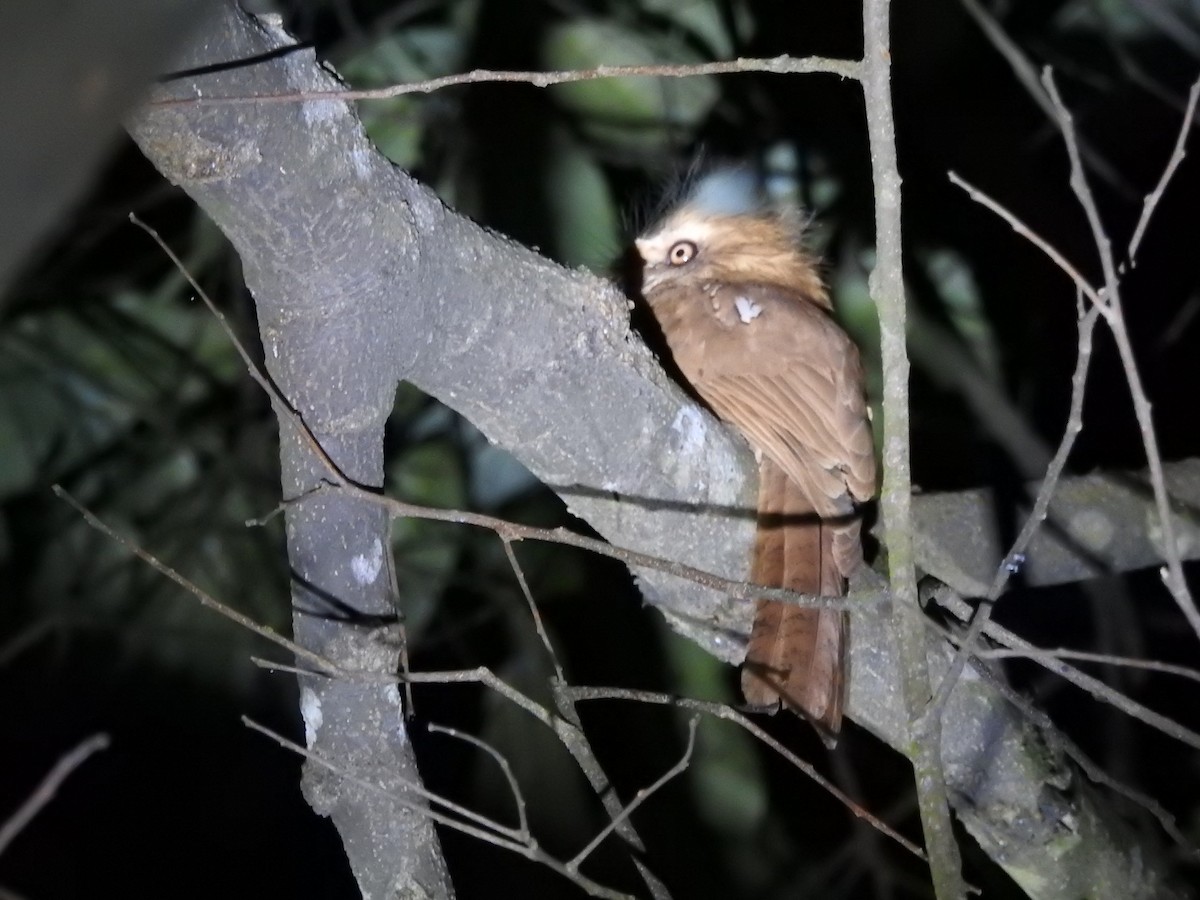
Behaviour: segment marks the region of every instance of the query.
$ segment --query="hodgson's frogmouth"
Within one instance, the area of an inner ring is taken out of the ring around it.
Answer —
[[[876,472],[872,436],[864,395],[864,377],[857,348],[831,316],[830,300],[812,258],[801,249],[799,222],[768,211],[730,212],[706,202],[702,191],[671,212],[635,241],[642,267],[641,291],[658,323],[680,374],[718,417],[735,427],[753,447],[759,460],[758,525],[751,580],[812,595],[841,596],[862,555],[856,505],[875,494]],[[776,707],[781,703],[812,721],[829,741],[840,729],[846,684],[847,615],[844,611],[759,600],[742,675],[742,690],[749,704]]]

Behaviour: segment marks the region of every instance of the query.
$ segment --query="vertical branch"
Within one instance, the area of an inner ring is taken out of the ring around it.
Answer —
[[[909,366],[905,341],[906,319],[901,240],[901,181],[897,167],[890,83],[889,0],[864,0],[864,50],[861,74],[871,152],[876,214],[876,261],[869,285],[880,318],[884,408],[883,475],[881,513],[886,533],[890,580],[894,600],[893,621],[902,663],[903,696],[910,725],[908,754],[913,764],[919,808],[936,895],[941,900],[965,896],[960,857],[953,831],[940,753],[940,726],[937,715],[925,715],[932,693],[927,658],[927,638],[917,593],[912,534],[908,388]]]
[[[383,485],[383,426],[392,405],[402,352],[393,322],[404,321],[415,332],[432,333],[422,316],[431,295],[427,259],[419,250],[426,226],[412,210],[422,200],[370,146],[350,105],[332,100],[257,108],[251,116],[235,108],[204,109],[186,102],[201,95],[246,96],[337,90],[339,82],[271,18],[252,19],[234,0],[223,0],[213,28],[176,63],[185,75],[157,87],[150,102],[131,119],[128,130],[153,164],[208,212],[241,256],[245,281],[253,295],[269,376],[289,403],[279,411],[282,496],[299,500],[285,509],[296,644],[347,670],[390,674],[399,667],[400,649],[378,625],[395,617],[392,580],[384,562],[390,548],[387,511],[363,497],[343,492],[314,493],[328,478],[327,462],[358,485]],[[374,794],[335,779],[314,763],[306,764],[303,788],[313,810],[334,820],[363,896],[416,895],[449,899],[453,892],[432,822],[408,785],[420,780],[398,690],[311,675],[300,680],[300,696],[309,749],[321,757],[341,760],[383,790]],[[385,178],[398,191],[369,213],[364,184]],[[381,233],[392,241],[384,254],[373,244]],[[411,796],[413,802],[397,804],[392,795]]]

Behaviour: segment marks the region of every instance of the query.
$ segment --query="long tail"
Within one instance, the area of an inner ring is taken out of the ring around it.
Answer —
[[[845,639],[848,626],[845,611],[801,606],[774,601],[759,600],[741,679],[745,701],[756,706],[784,705],[811,721],[829,745],[834,743],[841,724],[845,686]],[[803,593],[836,596],[845,595],[845,582],[834,558],[834,525],[820,522],[808,502],[780,468],[765,457],[761,460],[757,534],[752,579],[760,585],[786,587]]]

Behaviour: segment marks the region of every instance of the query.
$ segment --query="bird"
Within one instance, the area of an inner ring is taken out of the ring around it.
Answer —
[[[633,241],[641,268],[640,293],[656,322],[676,369],[691,390],[721,420],[736,428],[751,446],[758,461],[759,486],[751,578],[754,583],[828,597],[844,596],[847,581],[862,564],[861,508],[876,492],[876,464],[860,352],[833,317],[831,302],[815,258],[804,249],[799,217],[760,206],[734,207],[697,189]],[[828,745],[834,744],[841,727],[847,682],[848,614],[843,610],[759,598],[741,675],[741,689],[748,705],[772,711],[787,707],[810,721]]]

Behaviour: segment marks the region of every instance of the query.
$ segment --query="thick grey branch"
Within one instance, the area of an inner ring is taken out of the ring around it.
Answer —
[[[1114,472],[1064,478],[1058,485],[1045,523],[1034,538],[1019,568],[1026,585],[1046,586],[1123,573],[1162,564],[1163,555],[1155,522],[1157,511],[1147,474]],[[984,597],[1007,549],[1001,532],[1015,532],[1029,511],[1029,504],[1000,504],[988,489],[941,494],[932,494],[915,497],[914,512],[920,566],[965,596]],[[1200,559],[1200,459],[1164,464],[1165,482],[1172,498],[1176,535],[1183,559]],[[1026,496],[1033,498],[1037,483],[1029,484]]]
[[[395,172],[367,144],[351,111],[340,103],[314,103],[266,110],[178,108],[144,113],[129,128],[141,147],[167,177],[182,185],[219,224],[241,253],[248,285],[255,296],[269,373],[343,474],[362,485],[382,484],[383,426],[393,400],[401,341],[377,324],[386,319],[403,328],[405,305],[391,286],[418,268],[418,230],[403,197],[395,193]],[[380,788],[373,792],[311,764],[305,767],[305,793],[314,809],[334,819],[364,898],[453,896],[431,821],[411,792],[405,805],[391,799],[419,780],[397,689],[309,676],[301,679],[301,703],[310,751],[341,762],[359,778]],[[395,673],[399,648],[371,627],[396,615],[391,593],[389,520],[383,509],[347,493],[311,494],[327,471],[286,416],[281,417],[281,471],[285,497],[307,497],[287,509],[287,538],[293,574],[294,630],[297,643],[350,671]],[[265,63],[179,79],[160,93],[177,97],[230,88],[249,91],[312,90],[337,84],[309,55],[283,53]],[[268,20],[251,20],[229,3],[221,22],[184,64],[195,70],[238,59],[262,59],[293,42]]]

